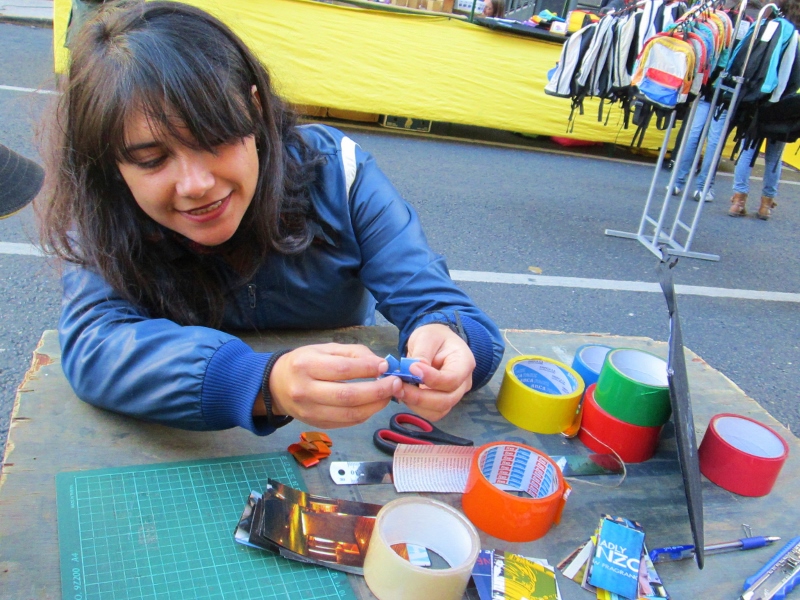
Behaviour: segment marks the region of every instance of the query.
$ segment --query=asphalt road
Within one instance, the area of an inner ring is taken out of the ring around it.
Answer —
[[[432,246],[447,257],[450,270],[471,272],[479,280],[459,283],[502,328],[540,329],[668,339],[668,315],[663,297],[657,293],[601,289],[595,280],[655,283],[657,258],[637,242],[604,235],[605,228],[635,232],[654,171],[653,165],[456,141],[398,135],[377,129],[341,127],[373,155],[401,192],[418,210]],[[795,433],[800,430],[800,404],[798,398],[800,351],[799,302],[762,299],[747,300],[683,294],[678,298],[685,345],[727,376]],[[782,183],[774,218],[766,223],[753,218],[733,219],[726,214],[732,179],[728,174],[719,174],[716,202],[706,205],[692,250],[721,255],[719,263],[682,257],[674,271],[675,284],[770,292],[800,293],[796,234],[800,223],[800,184]],[[43,330],[57,326],[60,290],[56,267],[39,257],[0,253],[0,444],[5,439],[14,396]],[[36,159],[35,131],[52,96],[6,89],[12,87],[53,90],[51,30],[0,22],[0,141]],[[36,238],[33,210],[0,221],[0,242],[32,243]],[[560,278],[558,287],[487,282],[486,273],[528,275],[535,273],[562,278],[581,278],[580,282]],[[667,183],[665,173],[659,175],[659,190]],[[797,173],[787,173],[785,178],[798,180]]]

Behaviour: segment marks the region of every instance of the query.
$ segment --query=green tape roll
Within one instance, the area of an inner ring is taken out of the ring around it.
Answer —
[[[645,427],[661,426],[670,418],[671,408],[667,375],[667,363],[662,359],[652,354],[640,350],[623,348],[610,351],[601,369],[595,392],[595,400],[604,410],[614,417],[628,423]]]

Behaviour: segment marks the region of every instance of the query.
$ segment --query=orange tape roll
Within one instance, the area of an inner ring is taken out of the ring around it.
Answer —
[[[554,523],[560,522],[561,514],[571,489],[562,476],[560,469],[550,457],[529,446],[504,442],[493,442],[480,447],[474,453],[462,502],[462,508],[473,524],[490,535],[510,542],[525,542],[535,540],[545,535]],[[530,497],[520,497],[507,492],[525,492]]]

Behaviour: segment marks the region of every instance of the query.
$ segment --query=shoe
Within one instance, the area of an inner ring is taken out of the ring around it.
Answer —
[[[676,186],[672,188],[671,193],[674,196],[678,196],[682,194],[683,190],[683,188]],[[667,186],[666,185],[665,189],[669,192],[671,187]]]
[[[737,217],[746,216],[746,211],[745,206],[747,199],[747,194],[743,193],[735,192],[731,199],[731,206],[729,210],[729,215],[733,217]]]
[[[714,199],[714,191],[711,189],[709,189],[706,195],[705,202],[712,202]],[[699,202],[702,192],[701,190],[695,190],[692,196],[692,200]]]
[[[772,208],[776,207],[777,205],[773,198],[762,196],[761,199],[761,204],[759,209],[757,213],[757,217],[762,220],[767,220],[771,217]]]

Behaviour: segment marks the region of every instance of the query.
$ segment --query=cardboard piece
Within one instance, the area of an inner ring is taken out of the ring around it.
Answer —
[[[666,301],[670,319],[669,353],[667,363],[667,375],[676,437],[678,457],[683,480],[694,546],[697,550],[695,554],[696,563],[701,570],[704,565],[703,501],[698,454],[684,353],[680,323],[671,270],[677,263],[677,258],[668,263],[666,256],[659,264],[660,282]]]

